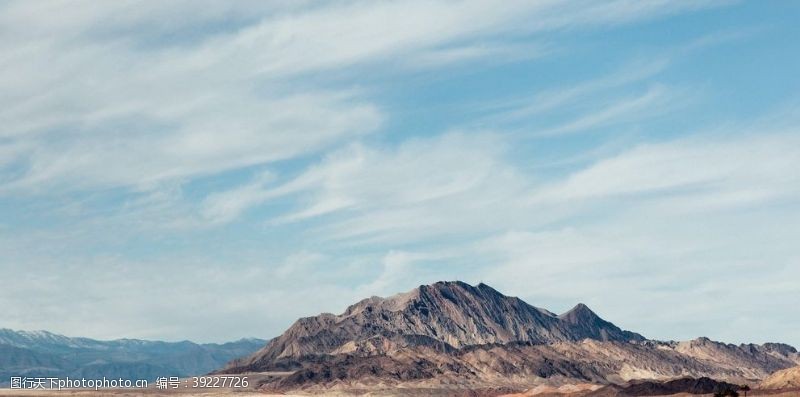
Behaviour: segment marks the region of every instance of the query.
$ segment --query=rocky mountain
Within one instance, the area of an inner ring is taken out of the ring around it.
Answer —
[[[574,382],[601,384],[622,384],[635,379],[666,379],[686,377],[709,377],[739,382],[764,378],[773,372],[800,364],[800,359],[792,346],[777,344],[755,345],[728,345],[701,338],[687,342],[669,342],[651,341],[636,333],[624,330],[603,319],[582,304],[561,315],[532,306],[517,298],[506,296],[484,284],[472,286],[462,282],[440,282],[387,298],[372,297],[352,305],[339,315],[327,314],[300,319],[284,333],[250,356],[233,361],[219,373],[274,373],[263,380],[262,388],[282,391],[289,390],[370,389],[402,386],[406,390],[416,388],[429,391],[435,389],[482,391],[522,391],[543,384]]]
[[[764,389],[800,389],[800,366],[796,367],[790,368],[775,372],[761,382],[760,387]]]
[[[645,337],[621,329],[603,320],[582,304],[560,316],[528,304],[518,298],[505,296],[484,283],[474,286],[461,282],[440,282],[429,286],[424,285],[409,292],[388,298],[372,297],[352,305],[341,315],[326,314],[300,319],[283,334],[269,343],[266,347],[247,359],[238,361],[235,365],[252,369],[267,368],[276,364],[309,355],[354,353],[358,355],[382,354],[396,344],[429,346],[448,351],[468,346],[517,342],[540,344],[582,340],[588,338],[604,341],[644,341]]]
[[[152,380],[160,376],[183,376],[204,374],[223,365],[231,359],[253,353],[267,341],[259,339],[247,339],[221,344],[198,344],[187,341],[173,343],[130,339],[122,339],[110,341],[100,341],[87,338],[74,338],[43,331],[16,331],[0,328],[0,385],[8,382],[11,376],[79,377],[94,378],[105,376],[109,378],[138,379]]]

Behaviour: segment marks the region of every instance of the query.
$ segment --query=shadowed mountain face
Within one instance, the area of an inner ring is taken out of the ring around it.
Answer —
[[[440,282],[387,298],[373,297],[354,304],[340,315],[326,314],[300,319],[285,332],[252,355],[232,362],[219,373],[290,372],[288,376],[271,377],[263,386],[275,390],[343,388],[370,388],[377,384],[425,388],[447,387],[474,390],[496,389],[523,390],[540,382],[557,379],[606,384],[621,384],[633,379],[660,379],[690,376],[698,378],[705,376],[733,380],[760,379],[775,371],[800,364],[800,357],[791,346],[777,344],[733,346],[702,338],[688,342],[667,342],[651,341],[636,333],[623,330],[599,317],[582,303],[560,316],[532,306],[517,298],[506,296],[484,284],[473,286],[460,282]]]
[[[248,339],[222,344],[198,344],[187,341],[171,343],[166,342],[125,339],[110,341],[100,341],[87,338],[73,338],[42,331],[29,332],[0,329],[0,386],[8,382],[11,376],[93,378],[98,377],[152,380],[160,376],[183,376],[204,374],[223,365],[234,358],[254,352],[267,341],[258,339]]]
[[[723,393],[726,391],[738,391],[740,386],[724,382],[717,381],[707,377],[703,377],[698,379],[690,378],[682,378],[663,382],[655,381],[640,381],[624,386],[611,385],[585,395],[584,397],[596,397],[659,396],[667,396],[682,393],[697,395],[705,395],[715,393]]]

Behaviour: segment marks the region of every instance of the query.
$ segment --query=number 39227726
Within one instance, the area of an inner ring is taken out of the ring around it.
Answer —
[[[192,377],[192,388],[247,388],[249,384],[247,377],[237,376],[203,376],[199,377]]]

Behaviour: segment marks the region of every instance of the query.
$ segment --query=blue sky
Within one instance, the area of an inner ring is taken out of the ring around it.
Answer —
[[[480,281],[558,313],[582,301],[611,321],[652,338],[680,340],[703,336],[730,342],[784,341],[800,346],[794,303],[800,300],[800,99],[799,6],[793,2],[666,1],[348,2],[58,2],[9,1],[0,5],[0,274],[0,326],[102,338],[128,337],[207,341],[276,336],[298,317],[343,310],[348,304],[370,295],[388,295],[440,280]]]

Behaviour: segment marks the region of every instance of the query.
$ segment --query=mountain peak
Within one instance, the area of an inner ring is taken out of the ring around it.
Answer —
[[[570,310],[558,316],[560,320],[572,326],[579,336],[585,339],[593,339],[605,341],[610,340],[641,341],[646,339],[639,334],[623,330],[611,323],[603,319],[583,303],[579,303]]]
[[[578,304],[568,311],[564,313],[559,316],[562,320],[568,321],[574,323],[581,321],[592,320],[600,318],[596,313],[591,310],[588,306],[582,303],[578,303]]]
[[[449,281],[445,280],[441,280],[443,281],[438,281],[432,284],[426,285],[420,285],[420,287],[444,287],[442,286],[449,287],[456,286],[464,288],[472,288],[471,284],[458,280]]]
[[[591,312],[591,311],[587,305],[583,303],[579,303],[571,310],[575,311],[578,310],[583,311],[587,311]]]

